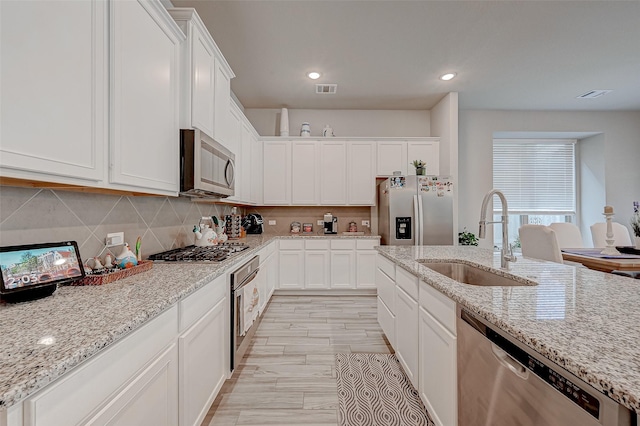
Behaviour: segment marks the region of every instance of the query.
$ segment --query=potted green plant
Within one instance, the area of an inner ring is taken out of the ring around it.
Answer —
[[[411,163],[416,169],[416,175],[426,175],[426,164],[424,161],[420,160],[415,160]]]
[[[458,239],[459,245],[474,246],[478,246],[479,243],[478,238],[474,233],[467,231],[465,226],[462,232],[461,231],[458,235]]]
[[[630,220],[630,224],[632,228],[635,238],[635,247],[636,249],[640,249],[640,212],[636,212],[631,218]]]

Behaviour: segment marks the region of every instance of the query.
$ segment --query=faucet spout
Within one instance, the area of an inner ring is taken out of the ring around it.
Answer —
[[[507,269],[510,261],[515,262],[516,259],[509,244],[508,233],[508,206],[506,198],[500,190],[493,189],[484,196],[481,208],[481,214],[479,224],[479,238],[486,238],[486,225],[493,223],[501,223],[502,227],[502,238],[501,261],[501,268]],[[488,206],[494,195],[498,196],[501,202],[502,210],[501,220],[498,222],[491,221],[487,222],[486,218]]]

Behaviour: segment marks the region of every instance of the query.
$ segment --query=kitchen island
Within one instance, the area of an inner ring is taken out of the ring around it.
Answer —
[[[423,259],[444,262],[455,261],[472,265],[501,275],[499,255],[490,250],[473,247],[438,247],[382,246],[378,248],[380,254],[459,304],[493,324],[543,356],[561,366],[615,401],[640,414],[640,360],[638,346],[640,339],[640,281],[567,265],[521,258],[511,264],[508,273],[517,280],[538,282],[535,286],[485,287],[463,284],[438,273],[418,262]]]
[[[191,295],[214,285],[226,274],[276,240],[314,239],[377,240],[378,236],[300,235],[251,235],[239,241],[251,247],[227,261],[204,263],[155,263],[150,271],[100,286],[61,286],[52,296],[38,300],[15,304],[0,303],[0,321],[2,325],[2,337],[0,341],[0,424],[7,424],[7,413],[24,401],[75,372],[84,365],[155,320],[173,310]],[[8,424],[22,424],[22,414],[16,414]],[[220,284],[227,290],[228,284],[224,279]],[[13,411],[22,412],[22,406]]]

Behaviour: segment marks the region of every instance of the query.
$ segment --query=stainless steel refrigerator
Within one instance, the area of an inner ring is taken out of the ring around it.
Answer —
[[[453,245],[454,241],[453,216],[453,184],[448,176],[393,176],[378,184],[378,226],[381,237],[381,244],[390,245]]]

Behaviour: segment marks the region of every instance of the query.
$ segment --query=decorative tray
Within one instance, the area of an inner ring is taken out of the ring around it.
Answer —
[[[151,269],[153,265],[153,261],[146,261],[142,260],[136,266],[126,269],[119,269],[109,273],[88,275],[81,279],[70,283],[70,285],[78,286],[91,285],[103,285],[147,271]]]

